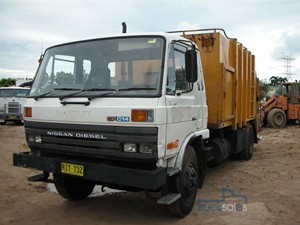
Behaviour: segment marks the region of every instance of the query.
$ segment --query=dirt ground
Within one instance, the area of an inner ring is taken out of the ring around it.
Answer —
[[[27,150],[24,134],[24,127],[9,124],[0,128],[0,224],[49,225],[55,225],[64,224],[68,225],[119,224],[142,225],[153,224],[193,224],[197,225],[202,224],[266,224],[300,224],[300,124],[292,125],[280,130],[266,128],[261,132],[262,140],[255,147],[253,158],[249,161],[228,160],[217,168],[209,169],[202,189],[198,190],[197,200],[192,212],[185,219],[179,219],[169,216],[165,208],[146,199],[143,193],[118,192],[105,194],[96,191],[93,196],[79,202],[71,202],[64,199],[52,190],[51,186],[41,183],[29,183],[26,178],[39,172],[12,166],[12,153]],[[225,210],[221,210],[214,204],[220,200],[225,200]],[[221,188],[225,188],[230,192],[224,193],[225,198],[221,199]],[[242,200],[237,201],[234,197],[240,197],[243,196]],[[243,208],[235,206],[243,204]],[[239,196],[234,196],[230,191]]]

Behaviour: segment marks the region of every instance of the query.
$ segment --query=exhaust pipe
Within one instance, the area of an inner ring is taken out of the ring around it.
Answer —
[[[127,26],[125,22],[122,22],[122,33],[127,33]]]

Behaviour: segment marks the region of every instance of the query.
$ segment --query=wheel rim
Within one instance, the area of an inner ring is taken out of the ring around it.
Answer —
[[[193,197],[197,191],[197,173],[194,167],[191,163],[189,163],[186,168],[185,173],[183,185],[184,195],[183,197],[186,202],[193,198]]]
[[[253,153],[253,146],[251,145],[249,145],[248,149],[249,153],[249,157],[252,157]]]
[[[253,131],[250,136],[249,151],[251,157],[253,155],[254,145],[254,141],[253,140],[254,138]]]
[[[276,114],[274,118],[274,122],[275,124],[280,126],[281,125],[283,124],[284,120],[284,119],[283,115],[279,114]]]

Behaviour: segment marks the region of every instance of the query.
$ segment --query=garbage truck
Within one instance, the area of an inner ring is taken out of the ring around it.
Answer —
[[[259,115],[257,81],[255,70],[255,56],[235,38],[229,38],[223,29],[212,29],[179,31],[160,33],[129,34],[125,32],[119,35],[57,45],[47,49],[41,59],[25,108],[25,128],[26,138],[30,151],[13,153],[13,165],[38,170],[39,174],[28,178],[29,181],[52,182],[61,196],[69,200],[81,200],[90,195],[96,185],[128,191],[143,191],[151,196],[155,193],[157,203],[165,206],[172,215],[183,217],[189,214],[193,207],[198,189],[203,185],[207,168],[216,166],[231,156],[247,161],[252,157],[254,145],[257,141]]]

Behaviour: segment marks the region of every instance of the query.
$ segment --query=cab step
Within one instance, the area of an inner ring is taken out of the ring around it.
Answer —
[[[169,177],[170,177],[180,172],[182,170],[180,168],[168,167],[167,169],[167,173]]]
[[[170,193],[166,195],[157,200],[157,202],[158,204],[169,205],[173,203],[179,199],[181,198],[181,194],[179,193]]]
[[[53,180],[48,179],[49,175],[49,173],[47,172],[43,172],[42,174],[38,174],[27,178],[28,181],[33,182],[44,182],[53,183]]]

